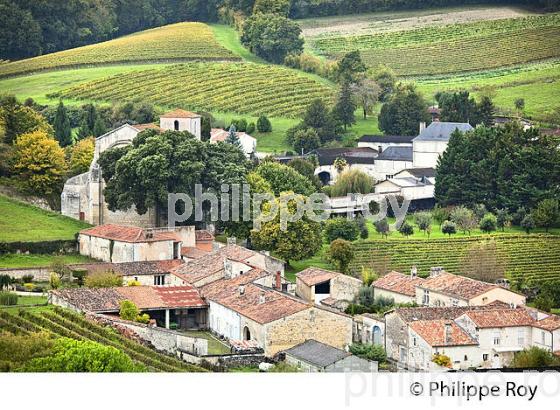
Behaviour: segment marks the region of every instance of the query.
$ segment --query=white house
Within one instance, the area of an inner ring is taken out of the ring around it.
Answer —
[[[412,148],[412,141],[414,137],[408,136],[396,136],[374,135],[363,135],[358,141],[358,147],[362,148],[366,147],[374,149],[381,153],[385,150],[390,147],[407,147]]]
[[[243,150],[247,157],[251,157],[256,151],[257,143],[257,139],[244,132],[236,132],[236,136],[237,136],[241,144]],[[211,135],[210,140],[213,143],[221,142],[225,142],[230,132],[226,130],[213,128],[211,131]]]

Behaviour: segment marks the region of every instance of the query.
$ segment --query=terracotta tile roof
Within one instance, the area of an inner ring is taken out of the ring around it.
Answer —
[[[472,279],[462,276],[454,275],[446,272],[442,272],[434,276],[426,279],[419,285],[419,287],[448,295],[454,296],[458,298],[468,300],[474,297],[478,296],[500,286]]]
[[[196,230],[195,233],[195,237],[196,241],[213,241],[214,239],[214,235],[212,235],[209,231],[205,230]]]
[[[176,109],[176,110],[171,111],[161,115],[160,118],[200,118],[200,115],[197,114],[192,112],[180,109]]]
[[[187,258],[192,259],[198,259],[208,254],[209,252],[203,250],[196,247],[182,247],[181,250],[181,255]]]
[[[256,252],[236,245],[229,245],[219,249],[200,258],[192,261],[173,270],[173,273],[189,283],[193,283],[205,278],[211,276],[217,272],[224,269],[224,262],[226,258],[232,260],[242,262],[256,254]]]
[[[517,309],[505,309],[497,310],[475,311],[469,311],[465,313],[474,323],[479,328],[498,328],[509,327],[530,326],[535,323],[534,318],[524,309],[521,308]]]
[[[259,268],[254,268],[244,274],[231,279],[224,278],[205,285],[200,288],[200,292],[204,298],[213,298],[215,299],[228,296],[239,291],[239,285],[246,285],[253,282],[270,275],[271,274]]]
[[[149,129],[153,129],[159,131],[161,131],[161,128],[157,125],[152,123],[148,123],[146,124],[135,124],[131,125],[132,127],[141,132],[142,131]]]
[[[412,297],[416,296],[416,287],[424,282],[424,279],[407,275],[395,271],[391,271],[371,284],[373,287],[397,293]]]
[[[226,130],[213,128],[211,131],[211,134],[210,141],[215,142],[222,142],[226,140],[230,132]],[[253,137],[248,134],[244,132],[236,132],[236,136],[240,139],[245,138],[250,138],[254,139],[254,137]]]
[[[200,295],[197,289],[190,285],[176,287],[138,286],[110,288],[98,288],[94,289],[86,288],[67,289],[52,291],[52,293],[63,298],[71,304],[85,311],[100,312],[114,312],[119,310],[121,300],[132,300],[140,310],[157,309],[188,308],[205,307],[207,305]]]
[[[423,320],[419,321],[413,322],[408,326],[431,346],[433,347],[456,346],[478,345],[477,341],[473,338],[459,326],[455,322],[446,320]],[[446,326],[450,326],[450,331],[448,335],[446,335]]]
[[[169,273],[175,268],[185,263],[182,259],[177,259],[175,260],[149,261],[139,262],[113,263],[107,263],[103,262],[99,263],[79,264],[70,265],[71,268],[80,269],[84,269],[91,273],[111,271],[126,276],[142,275],[165,274]]]
[[[143,242],[172,241],[180,241],[179,235],[173,232],[161,232],[155,231],[151,236],[148,231],[138,227],[112,224],[105,224],[80,231],[80,234],[114,240],[117,241],[134,243]]]
[[[552,331],[559,329],[560,329],[560,316],[554,315],[550,315],[550,316],[544,319],[535,322],[534,326],[545,330]]]
[[[310,267],[296,274],[296,277],[300,279],[302,282],[308,286],[313,286],[325,282],[334,278],[340,275],[340,273],[317,268],[313,267]]]

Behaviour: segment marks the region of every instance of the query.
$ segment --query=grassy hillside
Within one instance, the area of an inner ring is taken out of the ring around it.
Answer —
[[[441,266],[452,273],[461,274],[461,262],[470,247],[479,242],[492,238],[496,243],[500,259],[507,265],[507,275],[512,279],[522,279],[529,284],[535,284],[548,279],[560,279],[560,236],[539,234],[537,235],[505,235],[479,236],[439,239],[378,240],[355,243],[356,253],[353,263],[353,268],[359,271],[362,266],[368,266],[373,258],[384,256],[389,258],[389,264],[391,268],[405,273],[410,271],[411,266],[416,265],[420,274],[428,275],[430,267]]]
[[[274,117],[293,117],[299,115],[314,98],[332,99],[331,88],[289,69],[283,67],[249,63],[186,63],[165,68],[131,72],[86,83],[63,91],[57,95],[64,98],[104,101],[120,101],[135,98],[161,106],[174,107],[178,106],[195,110],[236,112],[241,113],[264,114]]]
[[[180,23],[144,31],[110,41],[14,62],[0,65],[0,77],[12,76],[26,73],[70,67],[124,63],[153,62],[167,62],[197,60],[240,60],[238,56],[218,43],[211,28],[203,23]]]
[[[73,240],[77,232],[90,226],[88,224],[70,218],[10,199],[7,197],[0,195],[0,242],[9,242],[24,241],[28,242],[56,240]]]

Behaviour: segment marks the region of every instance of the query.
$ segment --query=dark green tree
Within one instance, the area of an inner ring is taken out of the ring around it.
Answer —
[[[341,86],[339,92],[337,100],[334,108],[333,109],[333,114],[340,122],[344,127],[345,131],[347,127],[356,123],[354,112],[356,111],[357,107],[351,87],[349,82],[344,82]]]
[[[551,227],[553,227],[560,222],[560,215],[559,204],[558,200],[552,199],[545,199],[537,204],[537,207],[533,211],[533,215],[536,226],[541,228],[545,228],[547,233]]]
[[[324,233],[329,243],[337,239],[343,239],[349,241],[353,241],[357,240],[358,236],[360,235],[360,231],[355,221],[349,219],[345,217],[335,217],[326,221],[324,228]]]
[[[270,184],[272,190],[277,197],[282,192],[287,192],[291,191],[295,193],[308,196],[315,192],[315,188],[310,180],[306,177],[302,175],[292,168],[286,165],[275,162],[262,162],[254,171]]]
[[[366,71],[366,67],[361,58],[360,52],[357,50],[346,53],[338,62],[337,67],[337,78],[340,83],[353,83],[357,82],[360,75]]]
[[[60,146],[64,147],[72,144],[72,130],[66,108],[60,99],[56,112],[53,125],[55,132],[56,137],[59,142]]]
[[[419,122],[427,122],[429,119],[427,109],[427,104],[422,96],[412,84],[404,85],[400,84],[396,89],[389,101],[384,104],[379,115],[379,128],[387,135],[407,135],[411,136],[418,135]]]
[[[299,154],[303,153],[305,154],[311,151],[320,147],[321,143],[320,139],[315,129],[311,128],[306,129],[297,131],[294,135],[293,142],[293,147],[295,151]]]
[[[263,133],[271,132],[272,130],[272,126],[269,119],[264,115],[260,115],[257,121],[256,128],[257,126],[257,131]]]
[[[348,273],[348,268],[354,257],[354,251],[352,243],[346,240],[342,239],[336,239],[331,242],[328,252],[328,258],[335,266],[337,270],[344,273]]]

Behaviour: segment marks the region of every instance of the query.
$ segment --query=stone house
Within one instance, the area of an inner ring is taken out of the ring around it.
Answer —
[[[61,197],[61,213],[66,216],[85,221],[93,225],[112,224],[121,224],[145,227],[154,227],[158,225],[157,217],[153,209],[143,215],[139,215],[132,207],[129,211],[109,211],[104,196],[105,183],[102,176],[102,170],[98,163],[100,155],[108,149],[130,145],[135,137],[141,132],[148,129],[154,129],[160,131],[166,130],[187,131],[199,139],[201,138],[201,116],[184,110],[176,110],[160,116],[160,124],[141,124],[135,125],[125,124],[95,139],[94,157],[88,172],[78,175],[66,181]]]
[[[257,139],[244,132],[236,132],[236,135],[238,138],[244,153],[249,158],[255,154],[257,145]],[[211,131],[210,142],[214,143],[227,141],[226,140],[229,135],[229,131],[226,130],[213,128]]]
[[[315,340],[310,339],[281,353],[286,363],[296,367],[305,372],[325,372],[329,373],[340,372],[378,372],[378,363],[360,358],[344,350],[338,349]]]
[[[417,276],[415,272],[412,272],[409,276],[395,271],[391,271],[378,279],[372,283],[372,286],[375,298],[381,297],[393,299],[396,304],[414,303],[416,298],[416,286],[425,280]]]
[[[310,267],[296,274],[296,295],[308,302],[334,307],[338,306],[342,310],[356,298],[362,285],[362,281],[356,278],[337,272],[329,271],[313,267]]]
[[[111,271],[122,276],[123,282],[126,285],[132,282],[137,282],[143,286],[169,286],[171,282],[171,271],[184,263],[182,259],[174,259],[172,260],[136,262],[112,263],[97,263],[76,265],[76,268],[86,270],[88,274]]]
[[[385,321],[384,317],[368,313],[354,316],[354,331],[353,338],[354,342],[385,346]]]

